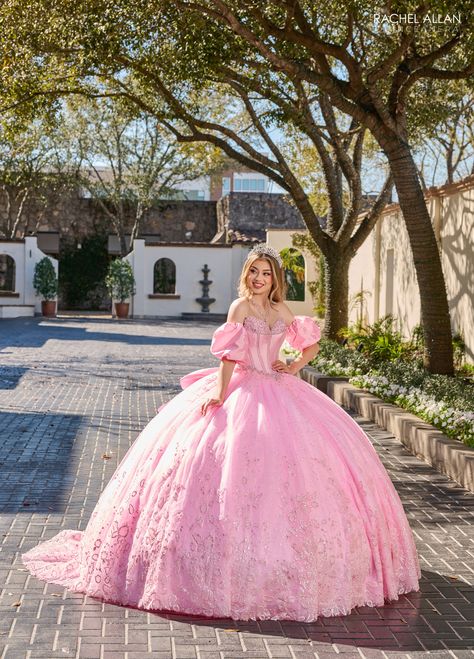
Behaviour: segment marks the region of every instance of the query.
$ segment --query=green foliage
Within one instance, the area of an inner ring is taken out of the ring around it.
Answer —
[[[373,324],[365,326],[361,321],[338,332],[342,338],[346,339],[349,345],[368,356],[375,362],[387,360],[397,359],[407,352],[407,347],[404,342],[402,335],[399,331],[395,329],[395,318],[391,315],[387,315]]]
[[[474,380],[465,377],[465,375],[474,375],[474,367],[462,367],[456,376],[433,375],[422,367],[422,348],[419,344],[419,339],[423,336],[421,328],[415,328],[409,341],[402,342],[401,349],[392,329],[393,322],[386,318],[382,324],[375,324],[366,331],[359,334],[355,328],[345,333],[357,341],[371,335],[372,352],[359,351],[350,347],[349,343],[343,346],[334,341],[324,340],[320,342],[320,351],[310,365],[327,375],[348,377],[351,383],[370,392],[388,402],[393,403],[417,415],[441,430],[447,435],[474,447]],[[389,356],[401,352],[395,359]],[[378,349],[382,343],[384,350]]]
[[[34,274],[33,285],[38,295],[40,295],[44,301],[49,301],[56,299],[58,288],[58,281],[55,269],[50,258],[45,257],[36,263]]]
[[[324,318],[325,312],[325,275],[324,258],[318,246],[309,233],[292,233],[291,238],[293,247],[304,252],[313,259],[314,264],[318,279],[315,281],[308,281],[307,285],[313,300],[314,305],[313,309],[319,318]]]
[[[104,233],[84,238],[80,249],[75,245],[67,245],[62,249],[59,262],[59,286],[64,308],[96,310],[100,309],[107,294],[105,279],[108,270],[109,258],[107,248],[107,237]]]
[[[455,367],[459,369],[462,365],[465,357],[466,349],[466,345],[463,337],[461,333],[454,334],[452,339],[453,347],[453,354]]]
[[[3,211],[0,215],[0,235],[12,239],[23,237],[32,229],[38,226],[51,209],[56,199],[67,191],[70,182],[65,173],[57,170],[54,154],[53,128],[48,120],[36,120],[27,125],[11,112],[3,115],[0,122],[0,203],[3,207]]]
[[[439,429],[449,436],[474,447],[474,383],[467,383],[465,378],[431,374],[421,367],[409,361],[400,360],[392,363],[387,362],[363,375],[356,375],[350,379],[351,383],[376,395],[386,401],[397,405],[419,416]]]
[[[423,330],[420,325],[415,326],[409,339],[405,339],[401,333],[396,328],[397,320],[391,315],[387,315],[371,325],[365,325],[361,321],[342,329],[339,334],[344,340],[343,347],[333,341],[322,342],[322,348],[315,362],[320,362],[321,358],[327,360],[323,366],[331,369],[331,374],[346,375],[353,375],[357,373],[367,373],[373,369],[385,368],[387,364],[396,363],[409,363],[420,369],[422,368],[424,343]],[[465,356],[465,345],[461,335],[457,334],[453,337],[453,349],[456,356],[456,365],[460,372]]]
[[[458,372],[459,374],[467,377],[472,378],[473,383],[474,381],[474,364],[467,363],[463,363],[459,368]]]
[[[320,343],[320,350],[316,358],[311,362],[311,366],[324,373],[329,375],[350,377],[354,375],[367,373],[372,368],[372,362],[368,357],[357,351],[353,350],[341,345],[335,341],[324,339]]]
[[[305,269],[304,258],[300,251],[293,247],[283,249],[280,253],[283,265],[287,287],[286,300],[303,301],[305,297]]]
[[[110,262],[105,282],[112,298],[120,302],[124,302],[135,293],[135,281],[132,267],[128,261],[121,259],[116,259]]]

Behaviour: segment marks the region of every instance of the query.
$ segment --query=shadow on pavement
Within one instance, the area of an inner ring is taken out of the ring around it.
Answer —
[[[466,650],[474,648],[474,587],[459,580],[432,572],[423,570],[419,591],[400,596],[399,600],[387,603],[384,607],[356,607],[350,615],[331,617],[322,617],[311,623],[291,621],[236,621],[229,619],[207,619],[196,616],[178,615],[171,613],[156,614],[163,618],[189,624],[242,632],[285,638],[290,646],[293,639],[312,641],[311,651],[334,652],[333,644],[337,644],[338,650],[357,647],[399,652],[420,651]]]
[[[73,445],[82,417],[80,416],[49,413],[24,413],[0,412],[0,513],[35,512],[62,512],[70,496],[75,476],[75,465],[71,455]]]
[[[49,340],[117,342],[132,345],[195,345],[208,345],[211,341],[204,339],[184,338],[180,336],[156,337],[136,334],[132,331],[138,324],[131,322],[123,324],[118,321],[100,321],[101,324],[107,323],[107,331],[90,331],[86,328],[74,326],[70,318],[53,321],[43,321],[35,319],[22,319],[2,320],[0,327],[0,350],[10,346],[30,348],[35,347],[41,347]],[[111,333],[109,326],[112,322],[117,331]]]
[[[22,377],[29,369],[25,367],[9,366],[4,365],[0,367],[0,389],[6,390],[10,390],[15,388],[18,384]]]

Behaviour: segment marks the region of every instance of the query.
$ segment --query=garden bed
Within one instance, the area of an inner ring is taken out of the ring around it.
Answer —
[[[333,377],[317,372],[313,367],[304,367],[300,372],[302,378],[322,390],[326,388],[326,393],[337,403],[371,420],[392,433],[416,456],[424,460],[437,470],[451,478],[470,491],[474,492],[474,449],[448,437],[440,430],[411,413],[351,384],[340,377]]]
[[[372,355],[343,346],[333,341],[322,340],[320,354],[309,364],[320,374],[327,377],[332,376],[345,378],[353,385],[374,395],[380,399],[410,412],[439,430],[447,436],[464,444],[469,447],[474,447],[474,381],[462,373],[453,377],[432,374],[426,371],[414,355],[412,359],[398,355],[393,358],[377,359]]]
[[[341,330],[339,335],[343,343],[327,340],[320,341],[320,351],[314,360],[301,371],[301,376],[340,404],[375,422],[390,431],[414,454],[467,488],[474,492],[474,365],[464,364],[465,346],[461,335],[453,336],[453,352],[456,371],[454,376],[434,375],[423,368],[424,343],[421,326],[414,328],[410,338],[406,339],[397,328],[397,320],[392,316],[387,316],[371,325],[356,324]],[[288,347],[283,350],[290,357],[300,353]]]

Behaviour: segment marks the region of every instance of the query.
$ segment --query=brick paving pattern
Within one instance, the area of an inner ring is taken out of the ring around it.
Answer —
[[[82,659],[259,659],[278,658],[303,659],[343,654],[344,658],[413,657],[428,653],[436,657],[474,658],[474,496],[409,454],[390,434],[361,419],[357,419],[371,438],[400,495],[416,537],[423,572],[420,591],[380,608],[359,607],[352,615],[321,619],[311,624],[272,621],[242,622],[150,613],[108,605],[36,580],[22,566],[19,554],[64,528],[84,529],[97,498],[131,442],[162,402],[179,391],[179,377],[190,370],[215,364],[208,348],[214,326],[203,323],[130,321],[116,322],[99,318],[62,318],[50,321],[34,319],[5,320],[0,322],[0,585],[1,589],[0,659],[52,659],[60,656]]]

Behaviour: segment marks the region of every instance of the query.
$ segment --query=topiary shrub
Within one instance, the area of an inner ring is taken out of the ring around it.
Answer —
[[[45,257],[36,263],[33,281],[33,285],[38,295],[40,295],[43,300],[48,301],[56,300],[58,289],[58,280],[55,269],[52,262],[49,257]]]
[[[108,289],[113,299],[117,300],[122,303],[135,294],[135,281],[132,268],[128,261],[120,259],[116,259],[110,263],[107,275],[105,281]]]

